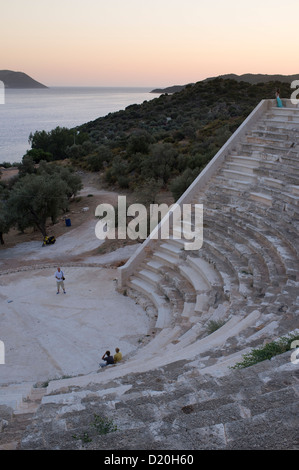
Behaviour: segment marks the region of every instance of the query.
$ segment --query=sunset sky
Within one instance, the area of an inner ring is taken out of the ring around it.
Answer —
[[[154,87],[195,82],[208,77],[229,73],[299,74],[298,50],[299,10],[299,0],[250,0],[138,0],[1,0],[1,45],[0,69],[22,71],[48,86],[145,86]]]

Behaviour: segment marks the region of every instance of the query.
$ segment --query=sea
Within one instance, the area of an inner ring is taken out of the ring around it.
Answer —
[[[136,87],[53,87],[42,89],[5,89],[4,103],[0,105],[0,164],[6,162],[13,164],[21,162],[23,155],[31,148],[28,141],[30,133],[43,130],[49,132],[57,126],[71,128],[124,109],[129,105],[142,103],[156,98],[158,95],[149,92],[154,88]]]

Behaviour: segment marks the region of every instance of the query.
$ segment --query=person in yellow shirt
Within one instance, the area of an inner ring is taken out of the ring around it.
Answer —
[[[119,349],[120,348],[116,348],[115,350],[116,354],[114,356],[114,363],[120,362],[122,359],[122,354]]]

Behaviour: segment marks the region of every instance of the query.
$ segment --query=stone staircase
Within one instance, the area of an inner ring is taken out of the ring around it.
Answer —
[[[46,392],[46,388],[41,386],[36,386],[30,383],[23,383],[21,384],[17,384],[9,385],[0,389],[0,450],[14,450],[19,449],[20,442],[23,434],[28,426],[29,426],[34,415],[41,403],[42,398]]]
[[[204,205],[204,239],[202,249],[189,251],[184,250],[184,239],[153,240],[141,247],[133,269],[119,287],[143,305],[149,305],[156,313],[156,322],[148,340],[120,364],[92,374],[50,382],[41,399],[39,408],[33,413],[17,439],[9,431],[17,417],[14,412],[0,435],[4,447],[17,440],[20,449],[55,449],[88,448],[117,449],[297,449],[299,445],[296,417],[298,397],[298,366],[291,363],[289,353],[240,371],[230,369],[248,350],[299,329],[299,297],[299,108],[287,105],[282,109],[274,108],[271,102],[264,104],[256,120],[246,122],[239,137],[233,140],[220,165],[216,160],[208,167],[215,169],[202,185],[195,183],[188,203]],[[118,431],[105,436],[95,435],[91,420],[94,414],[109,416],[117,425]],[[217,331],[211,331],[212,321],[218,325]],[[31,387],[28,396],[31,403],[32,391]],[[7,404],[8,410],[17,406]]]
[[[94,383],[81,387],[67,387],[45,396],[31,423],[23,434],[20,447],[24,449],[47,450],[91,449],[120,450],[181,450],[292,449],[299,449],[298,418],[299,370],[290,361],[290,353],[285,354],[243,370],[235,370],[217,378],[202,373],[196,368],[181,361],[141,373],[127,375],[120,380]],[[95,427],[95,417],[108,417],[117,430],[105,435],[100,434]]]

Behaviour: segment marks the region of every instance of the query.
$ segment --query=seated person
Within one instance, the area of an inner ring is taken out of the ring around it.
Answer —
[[[120,348],[116,348],[115,350],[116,354],[114,356],[114,363],[116,363],[122,360],[122,354],[119,349]]]
[[[108,349],[102,357],[102,360],[106,362],[102,363],[99,363],[100,367],[104,367],[108,365],[114,364],[114,359],[111,355],[109,350]]]
[[[280,96],[280,89],[277,89],[276,93],[276,97],[277,107],[283,107],[283,106]]]

